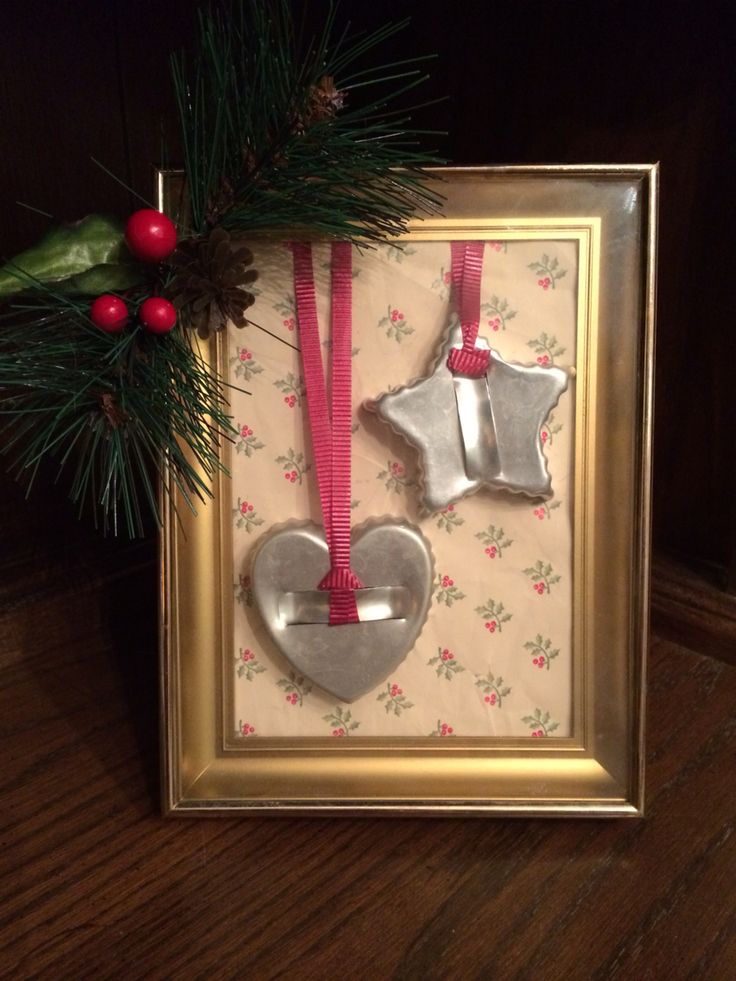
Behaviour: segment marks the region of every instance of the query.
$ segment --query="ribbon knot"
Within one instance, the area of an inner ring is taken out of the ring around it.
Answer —
[[[465,346],[461,348],[454,348],[450,351],[447,361],[448,367],[453,374],[462,374],[472,378],[482,377],[486,372],[490,363],[490,351],[482,348]]]
[[[318,586],[319,590],[353,590],[363,588],[363,584],[356,574],[350,568],[346,568],[333,566],[320,582]]]

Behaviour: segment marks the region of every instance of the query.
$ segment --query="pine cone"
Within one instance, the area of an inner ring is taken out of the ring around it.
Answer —
[[[241,329],[248,323],[245,312],[255,301],[255,295],[243,288],[256,280],[258,274],[256,270],[247,268],[253,262],[253,255],[247,247],[234,245],[227,230],[217,227],[206,238],[185,240],[179,244],[171,259],[174,275],[166,290],[167,295],[177,309],[185,325],[197,330],[200,337],[207,338],[211,331],[223,330],[229,320]]]

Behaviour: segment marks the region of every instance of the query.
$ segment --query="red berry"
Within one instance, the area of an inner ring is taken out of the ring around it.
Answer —
[[[104,294],[95,299],[90,308],[90,318],[95,326],[107,333],[118,333],[122,331],[128,319],[129,314],[127,306],[123,300],[110,294]]]
[[[147,330],[156,334],[163,334],[169,332],[175,325],[177,316],[175,308],[171,302],[161,297],[148,297],[141,305],[139,309],[139,318]]]
[[[448,734],[452,734],[453,732],[453,728],[450,726],[447,727],[447,732]]]
[[[177,242],[177,236],[175,227],[171,220],[162,213],[152,209],[142,209],[132,214],[125,225],[125,240],[129,250],[136,258],[150,262],[159,262],[169,256],[175,249]]]

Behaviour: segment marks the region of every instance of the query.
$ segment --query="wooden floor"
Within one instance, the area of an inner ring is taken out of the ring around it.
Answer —
[[[1,978],[168,978],[431,979],[733,979],[736,975],[736,836],[734,832],[736,666],[655,637],[650,662],[647,817],[642,821],[504,820],[162,820],[158,810],[156,616],[156,569],[153,543],[124,547],[57,525],[53,509],[35,503],[33,534],[27,520],[4,521],[0,627],[0,724],[3,736],[0,973]]]

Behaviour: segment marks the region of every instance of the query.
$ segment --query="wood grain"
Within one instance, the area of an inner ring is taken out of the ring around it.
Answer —
[[[651,659],[647,815],[643,821],[210,819],[163,820],[157,802],[157,710],[153,549],[149,542],[145,559],[127,573],[109,566],[102,555],[100,578],[30,594],[0,617],[0,713],[6,760],[1,780],[0,977],[247,977],[456,978],[731,978],[736,964],[736,933],[731,895],[736,881],[734,821],[736,668],[655,638]]]

